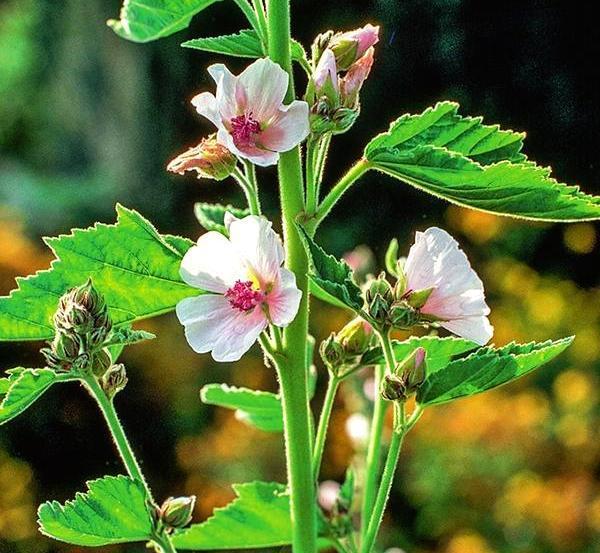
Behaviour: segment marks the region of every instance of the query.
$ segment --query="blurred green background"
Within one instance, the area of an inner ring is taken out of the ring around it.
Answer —
[[[387,241],[396,236],[407,250],[415,230],[440,224],[458,237],[485,282],[498,344],[578,335],[574,345],[553,364],[522,381],[480,396],[428,411],[407,444],[380,542],[393,553],[600,553],[600,304],[598,224],[550,225],[515,222],[450,206],[385,177],[373,174],[364,178],[342,201],[320,233],[321,243],[339,255],[365,243],[359,258],[380,268]],[[217,4],[195,18],[190,29],[146,46],[119,40],[103,23],[118,14],[119,0],[1,0],[0,5],[0,293],[14,288],[14,278],[48,266],[51,256],[39,238],[114,218],[115,201],[140,210],[162,230],[196,238],[201,231],[191,212],[194,200],[242,203],[241,195],[231,182],[217,183],[167,175],[164,168],[169,159],[212,130],[194,112],[188,100],[198,91],[212,86],[204,69],[215,58],[178,47],[184,39],[236,31],[244,24],[231,3]],[[331,183],[358,157],[365,142],[402,112],[418,112],[440,99],[457,99],[465,112],[528,133],[526,152],[542,164],[552,164],[559,179],[600,194],[598,151],[600,145],[599,40],[593,3],[533,0],[514,2],[388,0],[294,2],[294,34],[308,46],[318,31],[352,28],[369,21],[383,26],[374,69],[362,96],[363,114],[351,132],[335,140],[325,183]],[[276,382],[255,350],[236,365],[217,365],[190,350],[173,315],[144,322],[143,327],[159,335],[152,343],[131,347],[124,356],[131,382],[116,402],[157,497],[195,492],[197,522],[231,499],[230,483],[256,479],[285,479],[281,436],[249,429],[228,412],[201,405],[197,392],[203,383],[221,382],[273,390]],[[76,386],[57,387],[13,423],[0,429],[0,553],[77,553],[84,549],[55,543],[36,534],[36,504],[47,499],[67,500],[91,478],[122,471],[101,420],[90,399]],[[323,470],[324,479],[340,480],[348,463],[360,458],[364,446],[363,419],[351,413],[369,408],[367,372],[344,388],[336,404]],[[39,344],[0,344],[2,368],[40,365]],[[346,322],[343,314],[314,302],[314,334],[321,338]],[[259,170],[266,213],[276,220],[278,211],[273,171]],[[142,552],[143,544],[102,549],[107,552]],[[321,405],[323,377],[314,404]]]

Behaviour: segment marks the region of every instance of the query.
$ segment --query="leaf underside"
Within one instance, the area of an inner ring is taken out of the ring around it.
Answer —
[[[107,23],[118,36],[132,41],[144,43],[168,36],[189,26],[192,17],[212,4],[222,0],[124,0],[118,20],[111,19]]]
[[[8,296],[0,298],[0,341],[41,340],[52,338],[54,333],[52,318],[61,295],[72,287],[83,284],[90,276],[99,291],[105,296],[114,324],[120,325],[172,311],[180,299],[199,294],[197,290],[184,283],[178,272],[184,252],[193,244],[188,239],[171,236],[161,236],[152,225],[137,212],[117,205],[118,221],[112,225],[99,223],[87,229],[74,229],[70,234],[44,240],[56,256],[49,269],[28,277],[17,279],[18,288]]]
[[[463,358],[454,360],[427,376],[417,395],[417,401],[424,405],[444,403],[462,397],[471,396],[510,382],[525,375],[553,359],[568,347],[573,340],[572,336],[558,340],[539,343],[519,344],[513,343],[498,349],[491,347],[483,347]]]
[[[283,419],[282,408],[279,396],[273,393],[229,386],[225,384],[208,384],[201,389],[201,398],[204,403],[236,410],[236,417],[244,422],[261,430],[269,432],[283,432]]]
[[[78,493],[74,499],[67,502],[63,505],[56,501],[46,502],[38,508],[38,524],[42,533],[57,540],[77,545],[88,546],[98,546],[121,543],[145,541],[150,540],[152,533],[152,521],[146,505],[146,496],[141,483],[124,476],[109,476],[86,483],[89,490],[85,493]]]
[[[194,204],[194,213],[201,226],[208,231],[216,231],[226,236],[229,236],[224,222],[225,214],[228,212],[236,218],[243,218],[250,214],[249,209],[242,209],[227,205],[204,203],[199,203]]]
[[[291,526],[289,497],[285,492],[285,485],[257,481],[248,483],[232,485],[237,498],[225,507],[216,509],[211,517],[203,523],[193,525],[189,528],[175,533],[173,537],[174,546],[181,550],[244,549],[282,546],[291,543]]]
[[[562,184],[551,177],[551,169],[538,166],[522,153],[524,134],[508,130],[500,130],[497,125],[484,125],[481,118],[464,117],[457,115],[459,104],[452,102],[442,102],[418,115],[404,115],[392,124],[389,131],[374,138],[365,148],[365,156],[371,167],[397,178],[415,187],[456,204],[492,213],[534,220],[555,221],[587,220],[600,218],[600,197],[584,194],[578,187]]]

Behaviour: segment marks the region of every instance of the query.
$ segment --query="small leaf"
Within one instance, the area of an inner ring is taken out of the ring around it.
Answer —
[[[146,494],[140,483],[125,476],[109,476],[86,483],[89,490],[85,493],[78,493],[74,500],[68,501],[63,505],[56,501],[46,502],[38,508],[38,524],[42,533],[57,540],[80,546],[99,546],[111,544],[146,541],[152,537],[153,523],[146,504]]]
[[[195,49],[208,52],[246,58],[260,58],[265,55],[262,44],[257,34],[254,30],[245,29],[235,34],[193,39],[182,43],[183,47]],[[292,40],[291,50],[292,58],[297,61],[306,59],[306,54],[301,44],[297,40]]]
[[[392,342],[396,360],[399,362],[411,355],[414,350],[420,347],[425,349],[426,353],[426,365],[428,374],[433,373],[447,365],[454,357],[478,348],[476,343],[461,338],[450,336],[441,338],[436,336],[426,336],[422,337],[412,337],[407,340]],[[369,349],[362,357],[360,365],[377,365],[384,364],[385,360],[380,346]]]
[[[135,344],[144,341],[153,339],[157,336],[149,332],[142,330],[135,330],[130,327],[122,327],[114,330],[107,345],[110,346],[114,346],[118,345],[123,346]]]
[[[48,390],[55,383],[74,379],[75,378],[67,374],[57,374],[52,370],[47,368],[37,369],[30,369],[18,368],[9,371],[10,377],[1,379],[0,392],[6,394],[0,405],[0,425],[4,424],[23,412]]]
[[[285,492],[285,485],[257,481],[243,484],[234,484],[233,489],[238,497],[225,507],[216,509],[210,518],[201,524],[196,524],[185,530],[174,532],[173,543],[177,549],[188,550],[245,549],[284,546],[290,543],[292,534],[289,501],[289,497]]]
[[[136,42],[147,42],[168,36],[189,26],[193,16],[219,0],[124,0],[118,20],[111,19],[106,23],[121,37]]]
[[[389,131],[374,138],[364,150],[370,167],[397,178],[419,189],[462,206],[502,215],[535,220],[562,221],[600,219],[600,197],[582,193],[577,186],[567,186],[551,178],[551,169],[538,166],[521,152],[524,134],[502,130],[497,126],[483,125],[481,118],[462,117],[457,114],[458,104],[451,102],[442,102],[418,115],[404,115],[391,125]]]
[[[237,218],[243,218],[251,214],[248,209],[240,209],[229,205],[225,206],[220,204],[200,203],[194,204],[194,213],[201,226],[208,231],[216,231],[226,236],[229,236],[224,221],[225,214],[228,212]]]
[[[201,398],[204,403],[236,410],[236,417],[246,423],[267,432],[283,432],[283,419],[282,408],[279,396],[268,392],[251,390],[246,388],[231,387],[225,384],[208,384],[201,389]]]
[[[357,311],[362,308],[363,302],[361,291],[354,281],[351,269],[344,261],[339,261],[333,256],[328,254],[310,238],[303,228],[298,227],[303,238],[311,261],[311,269],[308,276],[313,284],[320,289],[316,295],[323,298],[331,296],[345,306]]]
[[[37,340],[51,339],[54,335],[52,319],[61,295],[74,286],[79,285],[91,275],[95,287],[105,296],[114,325],[118,326],[171,311],[181,299],[200,293],[182,281],[179,272],[182,256],[193,243],[181,237],[161,236],[152,225],[137,212],[117,204],[118,222],[112,225],[99,223],[88,229],[75,229],[69,234],[45,240],[56,256],[50,268],[28,277],[17,279],[18,287],[7,297],[0,298],[0,341]]]
[[[479,349],[465,358],[454,360],[441,369],[427,376],[417,395],[417,401],[424,405],[438,404],[462,397],[471,396],[512,381],[532,371],[556,357],[571,344],[573,336],[555,341],[548,341],[541,343],[531,343],[523,345],[513,343],[498,349],[491,347],[484,347]]]

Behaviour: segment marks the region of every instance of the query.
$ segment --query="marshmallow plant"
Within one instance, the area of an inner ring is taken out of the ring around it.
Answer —
[[[11,368],[0,382],[0,425],[12,419],[55,384],[77,382],[96,400],[126,471],[88,482],[88,490],[63,504],[51,500],[39,507],[39,531],[53,539],[86,547],[139,541],[159,552],[291,546],[296,553],[332,548],[342,553],[369,553],[374,550],[404,438],[427,408],[501,386],[552,360],[570,344],[572,338],[495,347],[483,285],[458,243],[445,231],[434,227],[416,232],[413,246],[401,258],[397,239],[389,245],[384,270],[359,286],[351,268],[319,247],[317,230],[341,197],[365,172],[374,171],[466,208],[531,220],[564,222],[600,219],[600,199],[553,180],[549,168],[539,167],[522,153],[524,135],[459,114],[457,103],[442,101],[418,114],[403,114],[383,133],[367,141],[363,154],[336,183],[330,184],[324,173],[328,152],[337,135],[349,131],[360,113],[360,93],[376,60],[380,29],[370,23],[349,32],[335,30],[318,34],[308,53],[291,35],[289,0],[233,0],[250,25],[236,34],[190,40],[183,46],[220,55],[251,58],[238,76],[220,62],[207,68],[215,86],[197,92],[192,103],[212,134],[193,137],[197,145],[174,158],[167,169],[180,175],[192,170],[199,179],[232,179],[244,190],[247,206],[195,205],[196,215],[206,231],[195,240],[161,233],[137,212],[118,205],[116,224],[100,224],[46,240],[56,257],[49,269],[19,280],[17,289],[0,300],[0,340],[48,340],[43,368]],[[233,483],[237,498],[206,521],[194,521],[194,497],[155,499],[115,409],[115,397],[127,387],[126,367],[117,361],[123,347],[153,336],[130,326],[138,320],[175,311],[190,347],[200,355],[210,353],[216,362],[235,362],[253,347],[260,347],[279,387],[279,394],[207,383],[200,394],[203,402],[239,410],[241,420],[266,432],[283,432],[288,481]],[[320,469],[332,408],[339,386],[372,370],[374,385],[369,388],[370,409],[351,416],[353,440],[364,446],[365,455],[352,464],[343,483],[320,482]],[[197,13],[219,0],[149,0],[124,3],[119,19],[108,23],[118,35],[134,42],[150,42],[185,28]],[[309,334],[309,304],[327,302],[349,313],[349,323],[318,345],[321,362],[313,358],[314,342]],[[283,236],[279,236],[261,211],[261,189],[254,166],[277,169]],[[326,390],[323,403],[311,400],[317,364],[317,382]],[[304,72],[303,79],[291,79],[294,63]],[[413,336],[404,340],[394,339],[397,329]],[[392,421],[391,432],[384,432],[385,418]]]

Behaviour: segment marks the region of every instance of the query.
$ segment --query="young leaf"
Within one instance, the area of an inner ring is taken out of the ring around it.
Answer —
[[[531,343],[523,345],[513,343],[499,349],[495,349],[491,347],[483,347],[466,357],[451,362],[436,372],[429,374],[417,394],[417,401],[423,405],[439,404],[459,398],[477,394],[512,381],[530,372],[551,360],[563,351],[571,344],[573,336],[555,341],[548,341],[541,343]]]
[[[99,546],[111,544],[146,541],[152,537],[153,523],[147,507],[144,489],[140,483],[125,476],[110,476],[87,482],[88,492],[78,493],[74,500],[68,501],[63,505],[56,501],[46,502],[38,508],[38,522],[41,533],[57,540],[80,546]]]
[[[136,320],[150,317],[171,311],[182,298],[197,295],[198,291],[184,283],[178,273],[184,250],[192,245],[191,241],[177,237],[162,237],[151,224],[138,213],[117,205],[118,221],[114,225],[98,224],[85,230],[75,229],[71,234],[45,240],[57,257],[49,269],[28,277],[17,279],[18,287],[7,297],[0,298],[0,341],[37,340],[51,339],[54,334],[52,318],[61,295],[71,287],[82,284],[91,275],[95,286],[105,297],[115,325],[129,324]]]
[[[220,204],[200,203],[194,204],[194,213],[200,225],[208,231],[216,231],[226,236],[229,236],[224,221],[225,213],[228,212],[237,218],[243,218],[250,214],[250,210],[237,208],[229,205],[225,206]]]
[[[5,395],[0,406],[0,425],[5,424],[24,411],[40,397],[56,382],[63,382],[74,378],[67,374],[57,374],[52,370],[47,368],[37,369],[30,369],[18,368],[8,371],[10,376],[1,380],[0,389],[0,393],[4,393]]]
[[[130,327],[122,327],[114,330],[107,345],[108,346],[123,346],[130,345],[153,339],[157,336],[149,332],[142,330],[135,330]]]
[[[484,126],[479,118],[457,116],[458,103],[442,102],[418,115],[404,115],[392,124],[389,131],[374,138],[364,150],[370,167],[395,177],[415,187],[459,205],[493,213],[534,220],[561,221],[600,219],[600,197],[584,194],[578,187],[561,184],[551,177],[549,168],[543,168],[530,161],[521,152],[524,134],[501,130],[496,126]]]
[[[282,408],[279,396],[272,393],[244,388],[231,387],[225,384],[208,384],[203,387],[200,393],[202,401],[207,404],[214,405],[236,410],[236,417],[246,423],[267,432],[283,432],[283,419]]]
[[[285,492],[285,485],[257,481],[243,484],[234,484],[233,489],[238,497],[225,507],[216,509],[211,517],[203,523],[193,525],[187,529],[174,532],[173,543],[177,549],[188,550],[248,549],[283,546],[291,543],[291,526],[289,497]]]
[[[303,237],[311,262],[311,270],[308,276],[311,281],[311,290],[316,291],[315,295],[321,299],[328,301],[327,296],[331,296],[343,305],[357,311],[362,308],[363,302],[361,291],[354,281],[350,267],[343,261],[339,261],[333,256],[328,254],[310,238],[303,228],[298,227]]]
[[[136,42],[147,42],[168,36],[189,26],[193,16],[219,0],[124,0],[118,20],[112,19],[106,22],[118,36]]]
[[[257,34],[254,30],[241,30],[239,33],[214,37],[199,38],[190,40],[182,43],[183,47],[195,49],[208,52],[246,58],[260,58],[264,56],[262,44]],[[297,61],[305,60],[306,56],[304,49],[300,43],[292,39],[291,50],[292,58]]]

